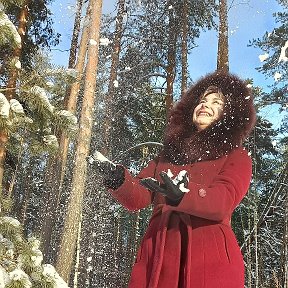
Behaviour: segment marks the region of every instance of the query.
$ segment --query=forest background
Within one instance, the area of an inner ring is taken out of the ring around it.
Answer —
[[[288,268],[287,123],[288,4],[286,0],[270,1],[214,1],[170,0],[166,1],[126,0],[111,1],[91,0],[72,3],[44,0],[35,2],[27,0],[2,0],[0,7],[0,43],[2,51],[0,58],[0,174],[1,191],[0,244],[0,283],[5,287],[67,287],[62,278],[72,287],[126,287],[136,252],[151,213],[151,207],[130,214],[109,196],[88,158],[95,150],[99,150],[113,160],[127,166],[134,175],[160,151],[167,114],[171,106],[194,81],[215,69],[236,73],[252,87],[258,114],[258,122],[251,136],[245,144],[253,160],[253,179],[247,195],[233,216],[232,223],[243,253],[246,267],[246,287],[288,287]],[[254,16],[262,13],[266,4],[270,7],[263,17]]]

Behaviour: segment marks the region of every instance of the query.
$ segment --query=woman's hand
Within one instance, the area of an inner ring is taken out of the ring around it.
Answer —
[[[108,188],[114,189],[114,190],[120,187],[123,183],[125,179],[124,174],[125,176],[125,172],[123,167],[114,163],[108,159],[102,154],[98,151],[95,151],[93,155],[88,157],[88,162],[93,165],[93,168],[99,172],[102,176],[103,177],[104,185]]]
[[[167,204],[171,204],[171,201],[175,204],[180,202],[183,197],[185,192],[189,192],[189,189],[187,189],[189,180],[188,178],[188,174],[186,171],[182,171],[173,179],[172,180],[173,175],[168,169],[168,173],[162,171],[160,174],[161,179],[163,180],[163,184],[157,181],[156,179],[152,178],[145,178],[141,180],[140,181],[141,184],[152,192],[157,193],[164,195],[167,199],[172,200]]]

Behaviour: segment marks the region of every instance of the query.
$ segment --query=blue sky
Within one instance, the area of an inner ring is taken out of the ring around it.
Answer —
[[[258,57],[262,52],[261,50],[247,46],[248,42],[254,38],[262,37],[265,31],[271,31],[275,25],[272,13],[279,11],[281,7],[276,0],[234,0],[234,4],[229,11],[229,36],[230,54],[229,56],[231,72],[238,74],[241,77],[249,77],[254,78],[256,85],[266,86],[274,79],[266,80],[263,75],[254,69],[261,64]],[[189,59],[189,71],[194,80],[205,74],[216,69],[217,43],[217,33],[214,31],[206,31],[201,34],[200,38],[196,40],[197,47],[192,50]],[[55,30],[62,33],[61,42],[57,49],[64,50],[68,50],[70,46],[70,42],[74,17],[74,9],[75,1],[71,1],[64,2],[62,1],[55,1],[52,6],[52,10],[54,14]],[[68,59],[68,52],[53,51],[53,60],[58,64],[67,65]],[[115,10],[115,0],[103,0],[103,13],[107,13]]]
[[[254,38],[261,38],[266,31],[270,32],[276,25],[272,14],[282,9],[276,0],[228,0],[229,5],[233,1],[233,5],[229,11],[229,53],[230,71],[238,75],[242,78],[254,78],[254,85],[263,87],[266,92],[270,90],[266,87],[273,82],[274,78],[265,79],[265,76],[255,69],[261,65],[259,57],[263,52],[259,49],[247,46],[250,40]],[[196,40],[197,47],[193,49],[189,57],[189,71],[193,80],[197,80],[200,77],[216,69],[217,46],[217,33],[214,31],[206,31],[201,34],[200,38]],[[69,50],[74,18],[74,6],[76,1],[60,1],[56,0],[51,7],[54,14],[55,30],[62,34],[61,42],[57,49],[63,50]],[[62,52],[58,50],[53,50],[51,56],[55,64],[67,66],[68,60],[68,52]],[[107,13],[115,11],[115,0],[103,0],[103,13]],[[266,118],[272,118],[275,114],[275,109],[265,109]],[[274,121],[276,128],[280,123],[279,117]]]

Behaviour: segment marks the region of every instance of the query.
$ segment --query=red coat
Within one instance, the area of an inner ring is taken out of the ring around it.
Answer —
[[[168,163],[161,160],[157,163],[153,160],[134,179],[126,169],[125,182],[116,190],[111,192],[115,198],[129,210],[138,210],[151,204],[153,195],[149,191],[139,184],[139,178],[154,177],[160,181],[159,172],[170,170],[175,176],[182,170],[187,170],[189,177],[189,186],[190,192],[186,193],[179,205],[175,207],[166,205],[164,196],[157,194],[153,200],[154,208],[152,217],[138,253],[132,272],[129,284],[129,288],[240,288],[244,288],[244,268],[242,255],[230,225],[231,215],[233,211],[243,198],[249,187],[252,171],[251,159],[243,148],[237,148],[227,155],[215,160],[204,161],[191,164],[179,165]]]

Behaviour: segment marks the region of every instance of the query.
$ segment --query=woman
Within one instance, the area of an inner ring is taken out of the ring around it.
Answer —
[[[230,225],[232,212],[244,197],[249,187],[252,171],[250,158],[247,152],[241,145],[252,129],[256,118],[250,89],[235,75],[218,73],[216,72],[201,79],[186,92],[171,112],[164,139],[164,148],[160,155],[143,169],[138,176],[133,178],[126,169],[119,165],[113,166],[105,162],[100,165],[105,174],[104,181],[114,197],[129,210],[141,209],[153,203],[154,207],[153,214],[137,255],[129,284],[129,288],[174,288],[178,287],[189,288],[244,288],[244,268],[242,255]]]

